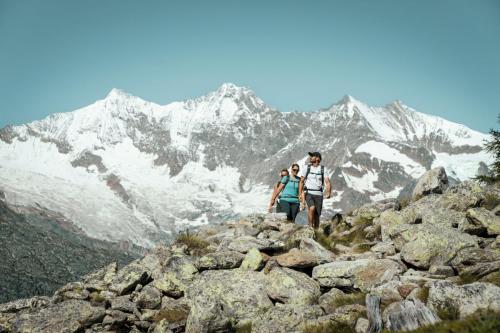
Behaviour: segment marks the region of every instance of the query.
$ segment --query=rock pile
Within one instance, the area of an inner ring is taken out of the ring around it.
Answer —
[[[113,264],[62,287],[51,297],[36,297],[0,305],[0,332],[257,332],[333,332],[337,330],[357,332],[379,332],[383,328],[391,330],[410,330],[444,320],[459,319],[483,309],[500,312],[499,270],[500,266],[500,189],[469,182],[446,188],[446,174],[434,171],[425,174],[421,186],[416,187],[415,200],[406,206],[395,200],[386,200],[362,206],[346,216],[323,222],[318,231],[288,223],[282,214],[254,215],[226,225],[205,227],[192,234],[186,234],[171,245],[157,247],[144,257],[120,269]]]

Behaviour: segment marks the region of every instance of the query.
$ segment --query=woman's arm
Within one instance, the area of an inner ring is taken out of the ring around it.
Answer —
[[[283,189],[284,189],[285,185],[286,184],[280,183],[279,185],[273,193],[271,199],[270,203],[269,204],[268,211],[271,212],[272,212],[272,207],[274,206],[276,198]]]

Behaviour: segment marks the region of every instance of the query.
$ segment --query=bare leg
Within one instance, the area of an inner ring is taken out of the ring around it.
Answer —
[[[318,229],[319,227],[319,216],[315,208],[314,211],[314,229]]]
[[[312,206],[308,208],[308,225],[312,227],[314,227],[314,217],[316,210],[315,206]]]

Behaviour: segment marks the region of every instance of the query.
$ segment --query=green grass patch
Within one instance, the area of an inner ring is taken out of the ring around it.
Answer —
[[[319,229],[316,229],[315,231],[315,235],[316,241],[326,249],[330,251],[333,251],[334,249],[334,243],[330,237],[325,234],[323,230]]]
[[[355,292],[353,293],[348,293],[335,298],[333,304],[335,307],[339,307],[345,305],[349,305],[356,304],[365,305],[365,300],[366,294],[361,292]]]
[[[354,253],[363,253],[369,251],[373,244],[369,243],[362,243],[358,244],[355,244],[352,249]]]
[[[401,210],[405,208],[409,205],[411,201],[410,202],[410,198],[406,197],[407,198],[401,198],[403,199],[399,200],[399,210]]]
[[[429,287],[425,286],[422,287],[421,286],[417,292],[416,296],[422,303],[426,304],[429,296]]]
[[[418,329],[405,332],[418,333],[487,333],[500,332],[500,316],[492,311],[481,311],[463,319],[450,321],[446,320],[432,325],[418,328]],[[388,333],[392,331],[384,330],[383,333]]]
[[[94,303],[101,303],[105,302],[106,298],[99,293],[100,292],[95,291],[90,294],[90,301]]]
[[[500,271],[496,271],[487,275],[480,279],[481,282],[488,282],[500,287]]]
[[[354,328],[344,323],[340,323],[331,321],[325,322],[312,322],[306,323],[301,332],[308,333],[333,333],[331,332],[340,333],[355,333]]]
[[[456,320],[458,319],[460,314],[458,306],[455,304],[450,302],[448,304],[436,307],[436,312],[437,316],[443,320]]]
[[[457,284],[462,285],[472,283],[477,281],[478,279],[477,275],[465,273],[459,275],[459,279],[457,282]]]
[[[353,226],[365,226],[365,227],[370,225],[373,223],[373,219],[372,219],[365,217],[361,216],[357,216],[354,220],[353,222]]]
[[[209,252],[208,247],[210,243],[199,236],[194,234],[189,233],[189,229],[184,232],[179,234],[174,242],[177,244],[181,244],[186,245],[190,254],[195,255],[201,255],[205,254]]]
[[[232,328],[232,332],[237,333],[251,333],[252,331],[252,322],[250,321],[251,322],[247,322],[240,325],[238,325]]]

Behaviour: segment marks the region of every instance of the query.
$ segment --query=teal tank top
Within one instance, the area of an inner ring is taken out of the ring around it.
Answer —
[[[300,180],[301,179],[297,178],[294,179],[288,176],[286,176],[281,179],[281,184],[286,184],[285,187],[281,193],[280,200],[282,200],[293,203],[299,203],[298,195],[299,189],[299,184]]]

